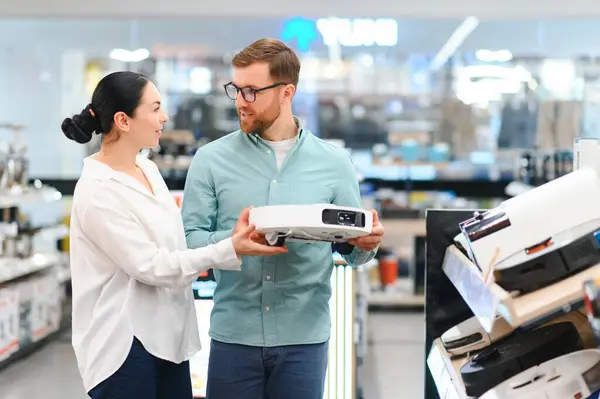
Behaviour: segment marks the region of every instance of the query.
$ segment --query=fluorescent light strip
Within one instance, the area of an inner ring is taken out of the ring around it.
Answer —
[[[146,49],[141,48],[136,50],[117,49],[113,49],[108,56],[112,59],[123,62],[133,62],[133,63],[142,61],[146,59],[150,56],[150,52]]]
[[[331,278],[332,294],[329,302],[331,319],[331,337],[329,343],[329,353],[328,366],[325,378],[325,386],[324,399],[354,399],[355,361],[355,341],[354,332],[355,326],[354,322],[355,318],[354,309],[355,305],[354,296],[354,271],[352,267],[346,266],[338,266],[333,269]]]
[[[344,373],[345,369],[344,367],[345,331],[344,325],[346,321],[344,311],[345,290],[344,283],[344,266],[336,267],[337,271],[336,275],[337,279],[337,296],[338,300],[336,312],[337,314],[337,334],[336,353],[337,357],[336,368],[337,372],[336,379],[336,398],[344,398],[344,381],[345,377]]]
[[[470,16],[463,21],[457,28],[434,58],[431,64],[430,68],[432,71],[436,71],[440,69],[456,51],[461,46],[464,41],[474,30],[479,25],[479,21],[475,16]]]
[[[323,399],[335,399],[335,396],[330,396],[331,374],[331,369],[332,347],[332,340],[330,337],[328,352],[328,364],[325,378],[324,395]],[[333,310],[334,296],[332,295],[329,302],[330,313],[330,317],[332,317]],[[333,274],[330,280],[331,285],[333,294],[335,292],[335,288]],[[332,329],[333,327],[333,320],[332,322]],[[335,267],[333,271],[335,273]]]
[[[328,380],[329,396],[330,399],[337,399],[336,391],[337,363],[337,328],[338,324],[337,315],[337,293],[338,289],[337,278],[337,267],[334,267],[331,278],[332,291],[330,303],[331,329],[331,334],[329,346],[329,359],[328,370],[329,368],[328,376],[329,376]]]
[[[355,399],[355,391],[352,391],[352,384],[354,380],[352,371],[355,363],[354,357],[355,353],[352,349],[353,344],[354,304],[352,299],[354,294],[351,283],[348,285],[348,277],[352,276],[353,268],[349,266],[345,266],[343,269],[344,273],[344,338],[344,376],[344,398],[351,399]]]
[[[346,346],[346,355],[350,358],[347,359],[346,372],[348,395],[347,394],[348,399],[356,397],[356,368],[358,365],[356,357],[357,354],[356,349],[358,342],[356,311],[356,269],[347,266],[346,271],[346,301],[348,309],[348,320],[346,324],[346,335],[348,338],[348,342]]]

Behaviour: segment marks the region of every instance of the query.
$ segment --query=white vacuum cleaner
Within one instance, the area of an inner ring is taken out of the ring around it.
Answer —
[[[511,334],[515,330],[502,317],[496,316],[492,331],[488,334],[481,326],[476,317],[472,317],[453,327],[447,331],[441,336],[441,340],[448,353],[453,356],[459,356],[481,350]]]
[[[480,214],[459,224],[462,232],[454,241],[464,249],[485,276],[493,269],[495,281],[506,290],[526,292],[543,287],[600,262],[600,179],[593,168],[583,168],[503,202],[498,207]]]

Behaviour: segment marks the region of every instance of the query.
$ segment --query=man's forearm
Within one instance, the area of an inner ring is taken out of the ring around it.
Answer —
[[[230,230],[225,230],[212,232],[201,230],[194,230],[186,231],[186,240],[188,248],[194,249],[207,246],[211,244],[215,244],[227,238],[231,237],[233,229],[228,229]]]
[[[342,255],[342,257],[350,267],[357,267],[361,265],[365,264],[370,261],[377,255],[378,249],[371,251],[365,251],[355,247],[351,253],[347,255]]]

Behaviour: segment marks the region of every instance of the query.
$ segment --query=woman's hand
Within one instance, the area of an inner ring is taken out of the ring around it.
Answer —
[[[239,216],[236,226],[233,231],[232,238],[233,245],[237,255],[240,256],[244,255],[255,256],[270,256],[289,252],[286,247],[274,247],[266,245],[263,240],[258,239],[261,236],[255,233],[255,226],[249,224],[249,218],[250,208],[245,208]]]

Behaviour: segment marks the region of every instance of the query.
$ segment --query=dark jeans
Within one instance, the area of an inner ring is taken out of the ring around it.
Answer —
[[[272,348],[254,347],[224,343],[212,340],[209,360],[207,390],[207,399],[322,399],[324,394],[324,387],[328,356],[328,343],[277,347]]]
[[[124,363],[114,374],[94,388],[88,394],[93,399],[189,399],[193,398],[189,362],[177,364],[160,359],[148,353],[139,340],[134,338],[131,349]]]

